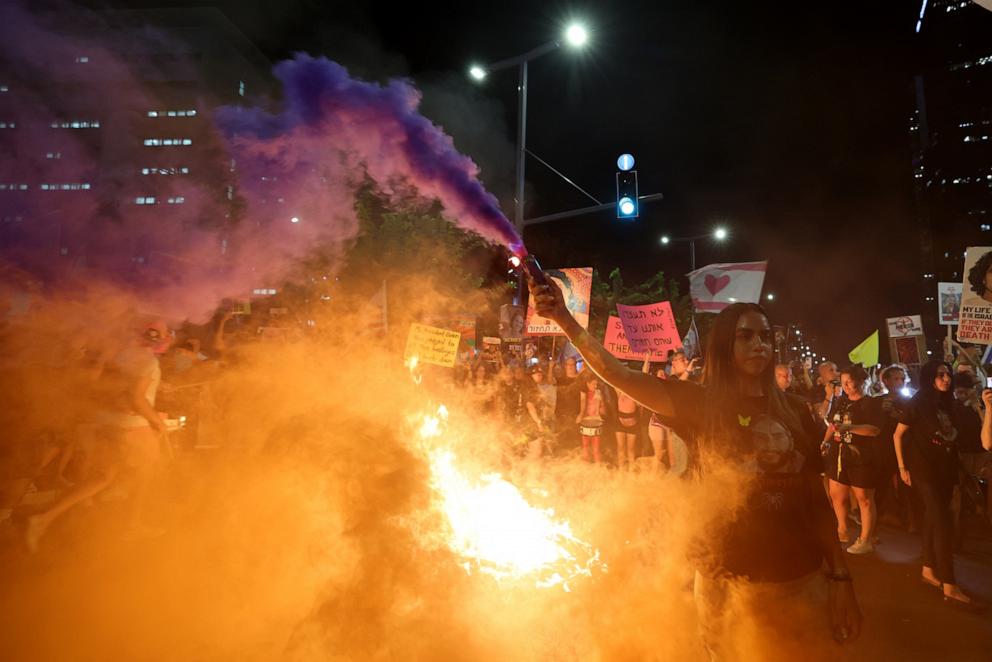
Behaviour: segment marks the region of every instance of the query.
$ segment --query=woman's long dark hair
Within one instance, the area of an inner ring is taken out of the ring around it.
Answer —
[[[951,390],[944,392],[937,390],[934,384],[939,367],[944,367],[951,373],[951,367],[946,363],[937,359],[929,361],[922,366],[920,376],[920,388],[914,396],[913,400],[920,403],[929,412],[935,412],[938,407],[944,408],[949,412],[954,401]]]
[[[739,378],[734,358],[734,347],[737,323],[742,315],[748,312],[756,312],[769,321],[768,313],[759,305],[752,303],[734,303],[721,311],[716,317],[707,338],[703,382],[707,389],[707,416],[712,424],[724,418],[717,413],[732,404],[739,395]],[[768,397],[768,414],[783,422],[797,438],[803,434],[802,423],[789,403],[785,394],[780,391],[775,382],[775,360],[770,360],[760,377],[763,388]]]

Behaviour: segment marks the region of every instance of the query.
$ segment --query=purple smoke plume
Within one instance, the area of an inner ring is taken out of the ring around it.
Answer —
[[[451,138],[417,111],[421,94],[406,81],[393,80],[384,86],[352,79],[345,68],[330,60],[300,54],[275,66],[275,74],[284,85],[285,109],[277,115],[233,106],[218,111],[218,122],[230,137],[236,154],[248,155],[251,162],[264,155],[299,174],[302,168],[313,167],[319,172],[334,165],[331,161],[333,153],[341,153],[348,168],[362,167],[384,188],[397,177],[412,183],[425,197],[437,199],[457,224],[517,252],[523,247],[519,236],[499,207],[496,198],[486,191],[478,179],[479,170],[473,161],[456,150]],[[253,190],[242,181],[242,190],[251,195]],[[299,158],[304,150],[309,158]]]

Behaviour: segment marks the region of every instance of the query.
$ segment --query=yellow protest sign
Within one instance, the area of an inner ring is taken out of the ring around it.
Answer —
[[[448,367],[453,367],[455,363],[461,334],[455,331],[421,324],[413,323],[410,328],[404,354],[406,360],[416,355],[419,362]]]

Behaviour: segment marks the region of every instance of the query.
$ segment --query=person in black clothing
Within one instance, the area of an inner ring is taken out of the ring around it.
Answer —
[[[829,493],[838,525],[838,537],[842,543],[849,542],[847,520],[851,495],[857,499],[861,516],[861,535],[846,551],[853,554],[865,554],[873,551],[873,537],[876,515],[874,496],[878,471],[877,466],[877,450],[881,413],[878,403],[866,395],[865,390],[868,374],[862,366],[855,364],[842,369],[840,382],[846,397],[840,400],[832,413],[824,441],[830,444],[825,467],[829,482]]]
[[[888,513],[905,512],[903,524],[912,529],[916,509],[913,505],[916,500],[909,488],[902,483],[898,475],[898,465],[892,440],[897,424],[910,398],[903,394],[907,377],[906,369],[898,364],[893,364],[880,372],[880,379],[886,390],[884,394],[876,397],[881,411],[881,430],[879,437],[877,464],[878,473],[875,499],[879,520]]]
[[[960,414],[960,404],[955,402],[951,390],[951,370],[947,364],[933,359],[921,368],[921,388],[907,406],[895,431],[894,442],[901,480],[919,493],[925,508],[922,535],[922,582],[944,589],[944,599],[948,604],[968,609],[981,609],[981,605],[964,593],[956,582],[953,563],[953,527],[950,505],[953,488],[958,482],[958,432],[953,422]]]
[[[823,587],[822,565],[829,567],[828,597],[830,624],[835,640],[841,642],[858,636],[862,619],[842,549],[837,542],[834,517],[823,495],[816,447],[824,432],[808,414],[805,403],[778,390],[774,379],[773,336],[767,314],[757,304],[731,304],[717,315],[708,339],[703,384],[668,379],[664,381],[624,366],[572,318],[556,286],[530,283],[539,313],[556,321],[584,357],[588,366],[606,382],[626,393],[646,408],[663,415],[688,443],[704,480],[713,468],[731,466],[749,478],[746,504],[728,515],[720,527],[709,534],[701,552],[694,560],[696,568],[695,595],[704,643],[713,657],[727,644],[727,634],[735,624],[728,603],[732,579],[735,597],[765,591],[764,606],[774,605],[774,614],[768,614],[770,635],[792,626],[797,610],[787,608],[788,595],[803,595],[803,602],[814,602],[816,592],[808,587]],[[778,587],[777,598],[767,595]]]

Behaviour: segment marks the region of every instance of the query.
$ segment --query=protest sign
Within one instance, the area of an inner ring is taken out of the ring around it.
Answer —
[[[631,351],[625,334],[624,329],[619,317],[615,316],[610,316],[607,323],[604,339],[604,347],[615,357],[622,360],[635,360],[644,358],[643,354],[637,355]]]
[[[923,332],[922,321],[920,315],[909,315],[886,319],[889,338],[909,337],[922,336]]]
[[[525,309],[521,306],[508,304],[504,304],[500,307],[499,316],[499,334],[502,340],[520,339],[523,335],[525,324]]]
[[[448,367],[453,367],[455,363],[461,334],[451,330],[414,323],[412,322],[408,336],[404,356],[406,360],[414,356],[418,357],[419,362]]]
[[[959,321],[962,293],[962,283],[956,283],[940,282],[938,285],[938,311],[940,323],[944,325],[957,325]]]
[[[483,336],[482,341],[482,359],[487,362],[494,363],[498,362],[501,345],[501,339],[498,337]]]
[[[584,328],[588,329],[592,278],[592,267],[580,268],[548,269],[544,272],[546,276],[554,280],[562,291],[566,306],[578,323]],[[535,308],[533,294],[529,298],[527,313],[527,335],[564,335],[562,329],[554,322],[537,314]]]
[[[671,307],[670,302],[664,301],[651,304],[637,306],[617,304],[617,308],[631,351],[642,356],[649,351],[656,356],[667,357],[668,351],[677,349],[682,346]]]
[[[992,344],[992,290],[988,289],[988,272],[992,263],[992,247],[967,247],[963,272],[962,295],[958,333],[958,341],[986,344]]]

